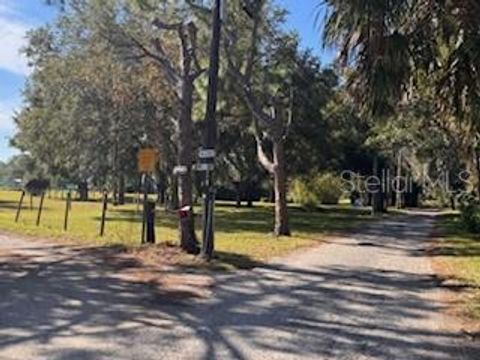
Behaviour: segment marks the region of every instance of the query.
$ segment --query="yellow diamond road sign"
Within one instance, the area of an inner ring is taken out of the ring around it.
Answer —
[[[152,148],[144,148],[146,149],[141,149],[138,154],[138,168],[139,172],[143,173],[147,173],[154,172],[156,168],[156,165],[158,161],[158,154],[156,150]]]

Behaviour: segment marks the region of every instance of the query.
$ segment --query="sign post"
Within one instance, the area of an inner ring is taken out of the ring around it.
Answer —
[[[141,186],[143,190],[143,205],[142,224],[141,243],[155,243],[155,203],[149,203],[148,196],[149,181],[151,174],[155,171],[158,161],[158,152],[152,148],[144,148],[139,151],[137,159],[138,159],[138,170],[141,174]]]
[[[198,155],[198,163],[195,167],[195,171],[203,172],[205,175],[203,203],[203,216],[202,239],[202,248],[201,255],[207,259],[210,260],[213,254],[214,248],[214,219],[215,191],[212,174],[214,170],[214,162],[216,153],[214,149],[200,149]]]
[[[217,110],[218,84],[220,57],[221,31],[224,7],[224,1],[220,0],[214,0],[212,10],[212,34],[210,52],[207,100],[205,118],[205,127],[203,143],[203,149],[199,155],[201,162],[207,163],[212,166],[205,171],[205,186],[204,209],[203,237],[201,254],[205,259],[209,260],[213,257],[214,247],[214,213],[215,199],[214,168],[213,168],[217,138],[217,124],[216,120]]]

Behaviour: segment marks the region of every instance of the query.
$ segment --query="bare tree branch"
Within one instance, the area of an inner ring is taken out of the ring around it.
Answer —
[[[260,163],[269,173],[273,174],[275,169],[275,166],[272,160],[269,159],[263,148],[261,132],[260,131],[258,122],[257,118],[253,115],[253,133],[256,141],[257,149],[257,157]]]
[[[270,174],[274,174],[275,170],[275,164],[269,159],[264,150],[262,144],[261,140],[258,138],[256,138],[257,148],[257,156],[260,163]]]
[[[287,121],[284,127],[283,139],[286,139],[289,133],[290,128],[293,121],[293,113],[294,95],[293,86],[291,86],[290,91],[289,102],[289,106],[287,110]]]
[[[251,87],[245,77],[233,62],[231,52],[229,47],[225,45],[225,50],[227,55],[228,67],[228,71],[239,83],[247,105],[257,121],[259,121],[261,126],[268,126],[272,125],[273,121],[272,117],[265,113],[262,108],[261,104],[258,102],[257,98],[253,92]]]
[[[162,21],[158,18],[157,18],[152,21],[152,25],[156,27],[161,30],[174,30],[178,31],[183,25],[183,23],[175,23],[169,24]]]
[[[163,68],[171,85],[177,87],[180,82],[180,76],[175,68],[169,59],[159,39],[152,39],[152,44],[160,55],[161,56],[155,56],[155,53],[153,58],[162,65]]]
[[[187,29],[189,36],[190,40],[191,52],[192,58],[196,69],[196,73],[194,74],[195,78],[201,75],[207,69],[202,69],[199,62],[196,49],[198,48],[197,45],[197,34],[198,30],[194,23],[190,21],[187,25]]]
[[[260,38],[258,33],[260,28],[260,18],[261,10],[263,6],[263,1],[259,1],[253,17],[254,22],[250,39],[250,52],[246,64],[246,69],[245,74],[247,82],[250,83],[257,54],[258,40]]]

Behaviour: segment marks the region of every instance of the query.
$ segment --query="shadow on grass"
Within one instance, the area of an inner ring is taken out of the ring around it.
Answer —
[[[356,224],[361,220],[366,220],[370,218],[368,213],[358,209],[352,209],[340,207],[320,208],[316,211],[306,211],[301,208],[294,206],[289,206],[289,212],[290,224],[293,232],[316,233],[335,232],[347,230]],[[216,221],[218,229],[224,232],[250,231],[254,232],[271,233],[274,221],[273,214],[273,208],[269,206],[265,206],[254,208],[238,208],[225,206],[218,209]]]
[[[291,227],[294,232],[300,232],[310,234],[316,234],[348,231],[361,221],[366,221],[372,219],[369,212],[362,209],[358,209],[338,207],[320,208],[316,211],[308,212],[298,207],[293,206],[289,208],[289,212]],[[241,208],[226,204],[222,204],[216,208],[216,230],[227,233],[250,232],[255,232],[267,234],[272,232],[273,224],[273,208],[270,206],[261,206],[250,208],[245,207]],[[142,221],[141,216],[136,209],[116,208],[109,211],[105,220],[110,223],[119,222],[129,222],[138,224]],[[175,230],[178,226],[176,215],[162,210],[158,210],[156,215],[157,223]],[[196,224],[200,226],[201,220],[201,214],[196,213]],[[94,217],[95,221],[100,221],[100,214]]]
[[[436,236],[439,241],[438,245],[429,252],[431,256],[454,257],[480,257],[480,234],[475,234],[466,230],[460,221],[459,216],[454,214],[447,214],[439,217],[439,234]]]
[[[290,206],[290,219],[293,235],[308,238],[317,238],[325,234],[348,232],[357,224],[371,219],[369,212],[362,209],[358,209],[342,207],[322,207],[314,211],[306,211],[299,207]],[[251,208],[247,207],[236,208],[233,204],[219,203],[216,209],[216,228],[219,233],[228,234],[245,234],[246,241],[250,235],[255,237],[262,236],[267,239],[273,228],[273,204],[261,204]],[[217,252],[218,258],[211,268],[224,269],[251,269],[263,265],[251,257],[237,253]],[[115,228],[116,224],[128,223],[140,226],[142,220],[141,213],[134,208],[118,206],[109,208],[106,219],[107,225],[107,233]],[[157,209],[157,227],[159,236],[162,227],[172,230],[176,230],[178,226],[178,220],[175,213],[166,212],[162,209]],[[89,215],[96,225],[101,221],[100,206],[97,211],[89,209]],[[199,230],[201,225],[201,215],[197,213],[196,218],[197,229]],[[243,241],[235,236],[231,236],[232,241]],[[272,241],[277,240],[272,236]]]
[[[16,201],[0,200],[0,209],[4,209],[15,210],[18,208],[18,201]],[[26,206],[24,203],[22,207],[24,209],[30,208],[28,207],[30,206]]]
[[[213,270],[226,270],[235,269],[250,270],[257,267],[262,267],[266,265],[265,263],[257,260],[255,260],[251,257],[246,255],[224,252],[220,251],[216,251],[215,256],[214,262],[208,266]]]

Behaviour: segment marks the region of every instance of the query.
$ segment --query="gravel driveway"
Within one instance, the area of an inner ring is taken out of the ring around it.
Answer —
[[[444,291],[430,268],[430,262],[424,251],[434,221],[433,217],[412,214],[371,224],[350,238],[336,238],[317,248],[304,251],[252,271],[242,271],[215,276],[214,295],[208,298],[187,298],[168,296],[145,285],[124,281],[94,253],[73,250],[65,247],[32,243],[6,236],[0,236],[0,360],[19,360],[176,359],[406,359],[480,359],[480,349],[472,342],[462,337],[442,311]]]

